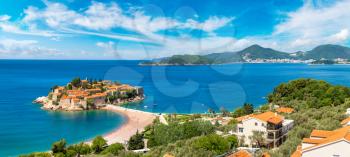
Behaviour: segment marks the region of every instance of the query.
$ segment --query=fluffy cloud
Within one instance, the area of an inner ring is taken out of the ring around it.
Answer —
[[[195,21],[194,19],[189,19],[183,22],[180,21],[173,18],[163,16],[155,17],[148,15],[141,9],[136,9],[125,11],[116,3],[113,2],[109,3],[93,2],[85,11],[79,11],[71,10],[61,3],[57,3],[45,1],[47,7],[43,9],[39,9],[35,7],[30,7],[24,11],[25,15],[23,21],[26,23],[32,23],[38,21],[42,21],[54,29],[69,28],[76,26],[96,31],[109,30],[115,28],[120,28],[142,34],[147,36],[160,31],[170,29],[198,29],[207,32],[212,32],[226,25],[234,19],[231,17],[218,17],[216,16],[210,17],[204,22]]]
[[[11,17],[8,15],[0,15],[0,21],[8,21]]]
[[[339,44],[346,43],[349,39],[350,23],[346,19],[350,19],[350,12],[347,11],[350,6],[350,1],[339,1],[326,5],[318,4],[317,6],[308,1],[299,9],[285,14],[283,21],[275,26],[273,31],[270,35],[258,36],[250,36],[238,39],[232,36],[221,36],[216,34],[220,28],[228,26],[234,21],[234,17],[221,17],[213,15],[205,19],[200,20],[195,16],[192,18],[179,20],[179,18],[165,16],[160,13],[155,16],[142,7],[137,7],[123,8],[116,3],[112,2],[108,3],[97,2],[93,2],[86,8],[74,10],[61,3],[44,1],[46,7],[40,8],[31,6],[25,9],[23,19],[19,19],[13,22],[11,17],[7,15],[0,15],[0,28],[3,32],[14,33],[24,35],[34,35],[48,37],[52,38],[57,37],[96,36],[110,39],[110,42],[97,42],[96,47],[103,49],[105,56],[116,56],[116,54],[121,54],[126,58],[130,52],[130,56],[136,57],[140,56],[149,58],[169,56],[175,54],[183,54],[187,53],[198,54],[239,50],[253,44],[257,44],[289,52],[310,49],[320,44],[325,44],[332,43]],[[26,45],[32,52],[36,52],[37,42]],[[201,30],[203,33],[199,36],[194,36],[191,30]],[[2,53],[11,51],[4,51],[11,49],[17,49],[8,47],[5,49],[2,44]],[[142,44],[135,46],[128,46],[131,44]],[[129,42],[124,47],[122,42]],[[166,32],[176,32],[173,34]]]
[[[39,46],[37,41],[33,40],[23,40],[5,39],[1,39],[0,42],[0,56],[6,58],[10,57],[11,58],[20,58],[35,57],[40,58],[53,57],[60,56],[63,54],[57,50],[53,49],[51,49]]]
[[[337,1],[333,4],[329,5],[330,4],[325,5],[319,4],[316,5],[311,2],[313,1],[306,1],[303,7],[293,12],[288,13],[285,21],[277,25],[274,32],[271,37],[277,41],[277,39],[281,39],[282,43],[281,45],[283,49],[296,50],[301,48],[308,49],[320,44],[327,44],[329,43],[340,44],[348,40],[349,36],[350,22],[346,19],[350,19],[350,12],[348,11],[350,7],[350,1]]]

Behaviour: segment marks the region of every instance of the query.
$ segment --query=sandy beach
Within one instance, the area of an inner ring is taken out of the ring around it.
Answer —
[[[116,112],[124,116],[125,120],[124,124],[113,131],[103,136],[107,141],[108,144],[117,143],[115,142],[124,143],[129,140],[129,139],[132,135],[136,134],[137,130],[140,132],[144,130],[144,129],[147,125],[152,124],[153,120],[157,117],[157,114],[136,110],[126,108],[118,106],[112,105],[107,105],[106,107],[102,108],[102,109],[111,111]]]

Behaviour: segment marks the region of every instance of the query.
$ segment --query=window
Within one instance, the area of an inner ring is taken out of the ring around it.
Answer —
[[[243,132],[243,128],[239,128],[239,132]]]
[[[255,126],[258,126],[258,124],[259,123],[255,122]]]

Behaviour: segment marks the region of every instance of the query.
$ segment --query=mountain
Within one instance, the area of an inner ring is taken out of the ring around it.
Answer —
[[[286,59],[291,58],[290,54],[283,52],[277,51],[270,48],[266,48],[262,47],[259,45],[253,45],[251,46],[246,48],[242,50],[237,52],[238,55],[244,58],[255,59]]]
[[[326,44],[328,45],[321,45],[316,47],[310,51],[305,52],[302,57],[304,59],[312,59],[317,60],[324,59],[331,60],[339,58],[348,59],[350,59],[350,48],[338,45]]]
[[[240,62],[250,62],[251,60],[255,60],[286,59],[296,59],[302,61],[311,59],[316,60],[333,60],[339,58],[346,59],[350,59],[350,48],[338,45],[326,44],[328,45],[320,45],[309,51],[304,52],[300,51],[293,53],[288,53],[275,50],[274,49],[261,47],[260,45],[253,45],[246,48],[240,51],[234,52],[213,53],[205,55],[176,55],[169,57],[151,61],[140,63],[143,65],[189,65],[212,64],[220,64]]]

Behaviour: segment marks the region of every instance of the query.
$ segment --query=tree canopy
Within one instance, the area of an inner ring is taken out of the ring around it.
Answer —
[[[276,87],[272,93],[268,97],[268,101],[274,104],[283,106],[296,107],[294,102],[303,102],[307,104],[302,107],[315,108],[319,108],[323,106],[336,106],[344,103],[345,99],[350,97],[350,92],[349,88],[342,86],[338,86],[332,85],[324,81],[309,79],[297,79],[299,80],[294,80],[287,83],[283,83]]]

